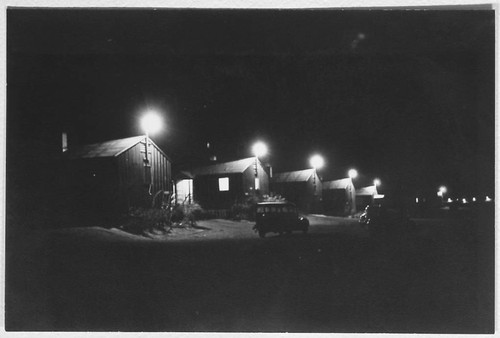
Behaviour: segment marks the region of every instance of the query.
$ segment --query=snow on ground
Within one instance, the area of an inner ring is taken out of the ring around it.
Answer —
[[[254,223],[247,221],[235,221],[220,219],[213,219],[209,220],[204,220],[196,222],[196,227],[173,228],[166,233],[155,232],[151,232],[146,235],[138,235],[127,232],[117,228],[113,228],[109,229],[97,226],[89,227],[78,227],[53,230],[52,233],[59,235],[75,237],[87,240],[96,240],[108,242],[135,241],[147,242],[148,241],[164,241],[212,238],[242,238],[255,235],[252,229]]]
[[[230,239],[253,238],[257,236],[253,228],[255,222],[243,220],[237,221],[222,219],[199,220],[194,227],[175,227],[165,233],[157,232],[150,232],[145,235],[138,235],[127,232],[117,228],[113,228],[109,229],[102,227],[95,226],[91,227],[78,227],[53,230],[53,233],[74,237],[86,240],[97,240],[107,242],[131,242],[173,241],[215,239]],[[320,215],[307,215],[311,225],[310,232],[326,230],[328,228],[335,227],[335,232],[358,232],[359,225],[357,219],[353,219]]]

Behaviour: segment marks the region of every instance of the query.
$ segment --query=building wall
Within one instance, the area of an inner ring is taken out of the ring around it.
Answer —
[[[241,173],[232,174],[200,175],[195,177],[193,183],[194,200],[200,204],[204,209],[230,209],[233,204],[238,201],[242,201],[244,195],[243,176]],[[229,178],[229,191],[219,191],[219,178]]]
[[[255,165],[250,165],[243,173],[243,194],[253,194],[255,189],[254,190],[255,184]],[[259,161],[257,167],[257,176],[259,180],[259,188],[257,192],[260,196],[269,194],[269,176]]]
[[[296,204],[299,210],[306,213],[310,211],[312,206],[312,202],[313,190],[312,185],[307,182],[292,182],[272,183],[272,190],[274,194],[278,194],[285,198],[286,200]]]
[[[156,147],[151,144],[148,147],[148,157],[150,165],[150,180],[148,177],[144,164],[144,144],[140,143],[120,154],[116,159],[118,164],[119,172],[120,189],[123,201],[128,206],[150,206],[155,193],[161,190],[172,191],[171,176],[171,163]]]
[[[117,200],[120,196],[118,174],[118,168],[113,158],[89,158],[87,159],[81,159],[71,160],[68,164],[68,197],[75,206],[82,210],[86,210],[89,212],[101,214],[115,211],[117,207]]]
[[[230,209],[236,203],[242,203],[249,197],[253,196],[255,192],[255,166],[251,165],[242,173],[204,175],[199,175],[194,178],[193,188],[194,196],[194,200],[198,202],[204,209]],[[257,192],[260,196],[269,194],[269,175],[258,161],[257,170],[259,181],[260,190]],[[219,191],[219,178],[229,177],[229,191]]]
[[[356,199],[354,186],[351,184],[344,189],[323,189],[323,204],[324,212],[329,215],[344,216],[353,215],[356,211]]]
[[[310,184],[311,190],[311,196],[310,194],[311,202],[311,206],[309,212],[312,213],[323,213],[323,191],[321,179],[319,177],[315,171],[314,176],[315,177],[311,177],[308,181],[309,186]]]
[[[318,213],[322,212],[322,184],[320,178],[316,174],[313,179],[312,175],[307,181],[295,182],[279,182],[281,183],[273,182],[271,184],[271,190],[274,194],[278,194],[285,198],[289,201],[296,204],[299,210],[305,213]]]
[[[373,196],[374,195],[357,195],[356,198],[356,204],[357,210],[364,210],[365,207],[372,204],[374,199]]]

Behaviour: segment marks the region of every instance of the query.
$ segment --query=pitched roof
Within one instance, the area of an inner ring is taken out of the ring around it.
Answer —
[[[115,157],[117,156],[144,140],[145,136],[136,136],[127,138],[107,141],[98,143],[84,145],[70,149],[68,158],[72,159],[85,158],[92,158]],[[164,155],[168,158],[158,146],[149,138],[150,143],[158,149]]]
[[[310,177],[314,174],[314,169],[304,169],[306,170],[302,170],[289,172],[278,173],[274,175],[272,179],[274,183],[298,182],[304,182],[308,181]]]
[[[352,185],[352,179],[350,178],[346,178],[342,179],[323,182],[323,189],[327,189],[325,190],[332,189],[345,189],[348,187],[346,186]]]
[[[190,171],[193,176],[208,175],[220,174],[239,173],[243,173],[249,166],[254,164],[255,157],[248,158],[229,162],[216,164],[204,167],[196,168]]]
[[[188,171],[183,170],[178,172],[174,175],[174,178],[177,180],[189,179],[193,179],[193,175],[192,173]]]
[[[377,187],[373,185],[371,186],[363,187],[356,190],[356,195],[359,196],[371,196],[378,195],[378,193],[376,188]]]

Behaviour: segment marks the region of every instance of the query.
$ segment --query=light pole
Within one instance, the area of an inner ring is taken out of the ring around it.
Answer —
[[[314,169],[313,181],[314,187],[314,192],[316,195],[316,180],[315,178],[317,174],[317,170],[323,167],[324,163],[324,161],[323,157],[317,154],[311,157],[310,162],[311,167]]]
[[[354,215],[356,212],[356,191],[353,184],[353,190],[351,194],[351,198],[352,200],[350,208],[350,215]],[[356,169],[351,169],[348,171],[348,175],[351,180],[351,183],[358,175],[358,173]]]
[[[255,176],[254,185],[254,189],[256,195],[256,191],[260,189],[260,187],[258,175],[258,163],[259,157],[261,157],[267,154],[267,147],[264,143],[259,141],[254,144],[252,148],[252,153],[253,153],[255,157],[254,164],[254,178]]]
[[[149,185],[148,191],[151,196],[151,191],[152,182],[150,166],[148,155],[148,151],[149,135],[158,132],[162,127],[162,121],[160,117],[156,113],[152,111],[147,111],[141,120],[141,127],[145,134],[145,151],[144,162],[146,183]]]
[[[322,168],[324,165],[324,160],[322,156],[317,154],[314,154],[310,159],[310,164],[313,169],[314,169],[313,176],[314,199],[313,204],[314,202],[314,209],[316,209],[317,199],[317,184],[316,182],[317,170]]]
[[[351,169],[348,171],[348,175],[351,179],[355,179],[358,175],[358,173],[356,169]]]

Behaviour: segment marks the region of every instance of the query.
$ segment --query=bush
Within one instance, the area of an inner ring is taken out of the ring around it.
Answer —
[[[136,234],[142,234],[147,231],[153,231],[155,230],[163,232],[171,227],[170,210],[166,209],[144,208],[136,207],[138,208],[131,208],[126,218],[120,228],[128,232]]]
[[[232,206],[230,210],[231,217],[235,220],[239,220],[243,219],[253,221],[255,217],[256,204],[263,200],[257,196],[249,196],[242,201],[236,201]]]
[[[203,219],[205,212],[198,203],[192,203],[190,204],[180,204],[174,207],[172,214],[172,218],[171,219],[173,223],[182,226],[194,226],[197,220]]]

